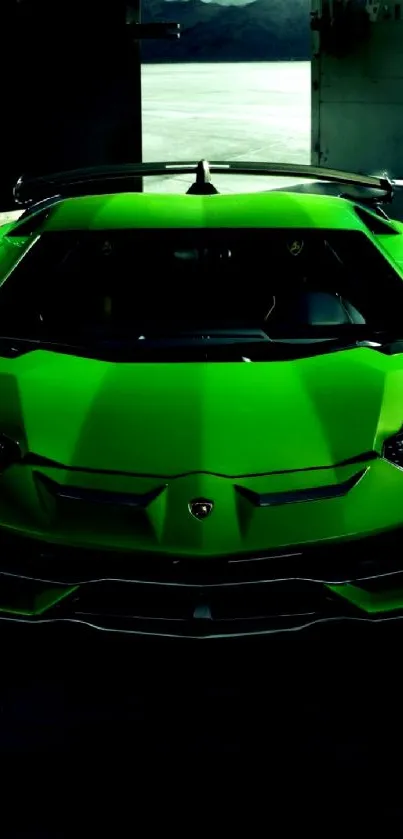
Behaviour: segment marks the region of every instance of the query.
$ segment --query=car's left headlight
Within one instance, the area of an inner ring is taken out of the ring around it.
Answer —
[[[382,452],[382,457],[391,463],[403,469],[403,428],[401,431],[384,441]]]

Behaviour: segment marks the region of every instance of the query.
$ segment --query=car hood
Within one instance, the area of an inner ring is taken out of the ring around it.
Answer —
[[[403,362],[401,356],[387,357],[370,349],[359,348],[293,361],[246,363],[113,363],[43,351],[0,362],[0,430],[21,438],[26,450],[62,465],[94,470],[118,471],[147,475],[171,476],[201,471],[220,475],[239,476],[334,465],[374,449],[378,439],[401,428],[403,414]]]

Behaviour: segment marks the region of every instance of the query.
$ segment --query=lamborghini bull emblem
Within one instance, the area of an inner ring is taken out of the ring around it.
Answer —
[[[203,520],[210,516],[214,508],[214,503],[210,500],[199,498],[201,499],[195,499],[188,503],[188,507],[189,511],[192,516],[198,520]]]
[[[290,242],[289,242],[287,246],[290,254],[293,256],[297,256],[302,252],[304,245],[304,241],[302,240],[294,240]]]

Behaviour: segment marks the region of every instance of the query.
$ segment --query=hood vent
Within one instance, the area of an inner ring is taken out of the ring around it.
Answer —
[[[356,214],[369,230],[375,235],[400,235],[398,230],[394,227],[393,223],[384,212],[380,208],[378,214],[367,209],[359,205],[355,205],[354,208]]]

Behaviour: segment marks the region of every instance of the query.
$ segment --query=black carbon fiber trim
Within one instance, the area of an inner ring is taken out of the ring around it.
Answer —
[[[367,468],[355,474],[343,483],[277,493],[268,493],[260,494],[256,492],[238,485],[235,488],[238,493],[249,501],[253,506],[261,508],[263,507],[276,506],[293,503],[317,501],[336,498],[344,496],[355,487],[364,476],[368,470]]]
[[[56,498],[65,500],[83,502],[91,504],[136,508],[145,508],[165,490],[167,486],[161,486],[147,493],[137,494],[110,492],[73,486],[64,486],[52,480],[38,472],[34,472],[35,478]]]

